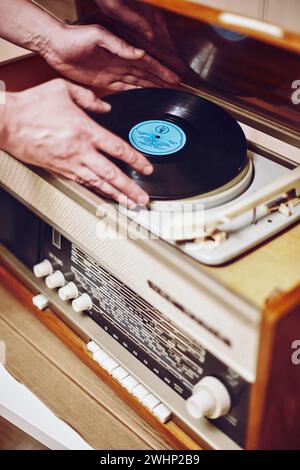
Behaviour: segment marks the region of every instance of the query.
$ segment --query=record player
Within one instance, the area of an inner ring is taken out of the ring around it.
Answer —
[[[122,169],[148,192],[152,201],[147,209],[140,208],[135,211],[128,211],[127,215],[150,232],[174,244],[188,255],[203,263],[214,265],[225,263],[241,254],[297,221],[300,215],[300,199],[297,192],[300,170],[282,162],[271,160],[256,152],[248,152],[246,139],[240,126],[231,116],[219,107],[194,95],[170,89],[140,89],[113,94],[104,98],[112,107],[112,112],[106,115],[100,114],[91,116],[100,124],[129,142],[146,156],[155,167],[152,177],[141,175],[124,163]],[[127,119],[128,108],[131,112]],[[274,193],[274,179],[276,188]]]
[[[140,46],[177,71],[183,79],[180,91],[141,90],[106,96],[117,110],[116,114],[108,114],[101,123],[126,139],[153,159],[158,169],[152,181],[130,174],[153,195],[148,208],[123,209],[76,184],[35,168],[28,167],[1,151],[0,158],[1,205],[1,260],[34,294],[35,313],[48,307],[84,340],[86,353],[133,399],[132,403],[153,424],[169,437],[172,423],[205,448],[224,449],[253,448],[299,448],[299,370],[291,358],[300,327],[300,227],[300,169],[287,154],[299,155],[299,106],[293,98],[299,71],[299,52],[297,37],[270,35],[242,27],[225,28],[220,19],[220,12],[183,1],[165,2],[154,1],[129,3],[152,22],[156,39],[148,43],[119,22],[102,16],[98,19],[115,33]],[[202,158],[205,165],[195,171],[201,178],[185,175],[186,167],[178,165],[177,157],[191,158],[191,153]],[[81,2],[82,21],[93,22],[99,17],[86,2]],[[243,132],[265,138],[268,148],[246,139]],[[159,108],[158,102],[165,108],[157,114],[136,108]],[[26,69],[37,57],[23,60]],[[161,185],[154,181],[157,173],[165,183]],[[197,128],[196,136],[189,128],[191,121]],[[146,144],[151,146],[151,151],[141,147]]]

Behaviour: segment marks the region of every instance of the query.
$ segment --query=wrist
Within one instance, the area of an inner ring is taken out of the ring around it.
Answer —
[[[27,48],[34,52],[38,53],[45,58],[53,48],[56,42],[64,30],[64,23],[49,15],[44,18],[42,31],[35,35],[28,37],[27,44]]]
[[[57,21],[55,25],[48,29],[48,31],[44,38],[40,42],[39,53],[51,66],[55,68],[55,62],[60,59],[63,55],[63,50],[65,46],[66,42],[68,38],[68,30],[71,26],[59,21]]]

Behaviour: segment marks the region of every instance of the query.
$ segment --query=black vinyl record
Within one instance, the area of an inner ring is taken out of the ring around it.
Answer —
[[[146,191],[152,199],[180,199],[205,194],[223,187],[237,177],[248,163],[246,139],[240,126],[226,111],[211,102],[191,94],[171,89],[145,88],[116,93],[105,97],[105,101],[111,104],[113,110],[106,114],[92,114],[93,119],[101,125],[119,136],[145,155],[155,167],[151,176],[144,176],[119,160],[113,161]]]

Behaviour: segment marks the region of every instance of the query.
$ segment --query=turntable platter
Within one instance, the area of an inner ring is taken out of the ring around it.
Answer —
[[[112,112],[105,114],[92,114],[93,118],[101,125],[123,138],[147,157],[155,167],[151,176],[144,176],[122,162],[114,160],[117,165],[147,191],[152,199],[167,200],[189,198],[221,190],[237,180],[249,165],[246,140],[241,128],[231,115],[213,103],[191,94],[171,89],[147,88],[116,93],[105,97],[105,101],[111,104]]]

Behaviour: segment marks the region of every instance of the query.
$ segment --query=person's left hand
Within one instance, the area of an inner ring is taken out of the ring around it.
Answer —
[[[105,88],[115,91],[125,90],[140,87],[160,87],[173,86],[179,84],[179,78],[176,74],[143,51],[131,46],[100,26],[95,25],[89,26],[75,26],[63,25],[60,34],[50,40],[50,44],[42,54],[49,64],[61,74],[72,80],[94,87]]]

